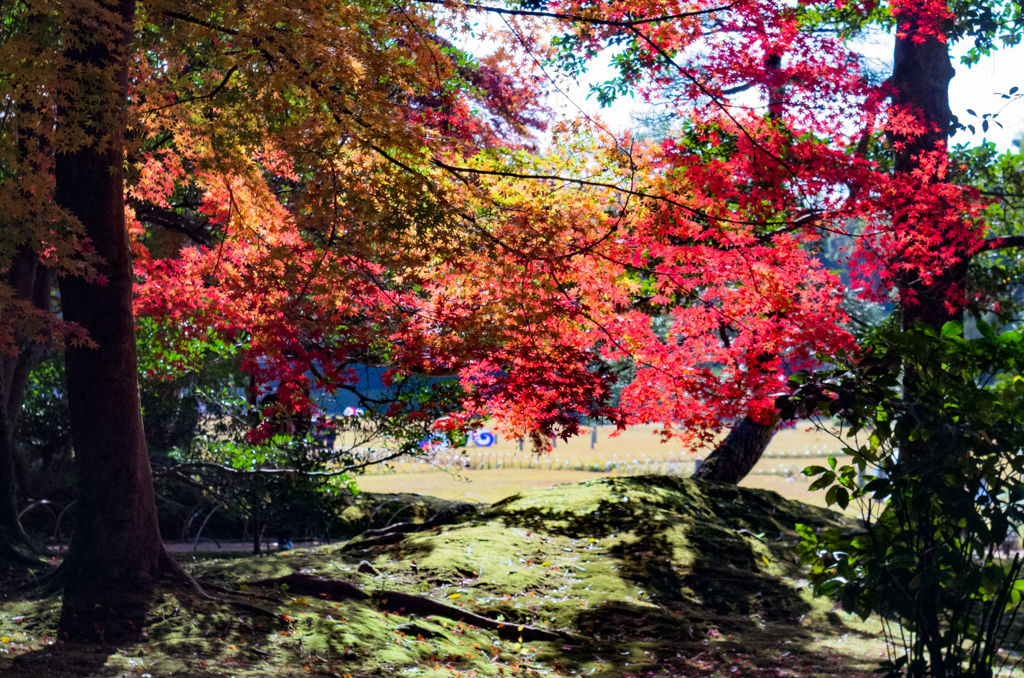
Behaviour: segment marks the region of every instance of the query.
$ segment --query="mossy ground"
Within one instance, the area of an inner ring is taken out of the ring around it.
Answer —
[[[655,476],[602,479],[530,491],[501,501],[463,522],[408,535],[400,543],[366,549],[338,544],[256,557],[188,561],[196,576],[239,593],[206,599],[186,590],[162,590],[154,595],[142,641],[121,646],[82,647],[54,642],[61,599],[26,599],[13,596],[0,607],[0,665],[3,675],[28,676],[446,676],[600,675],[609,676],[869,676],[885,649],[877,625],[860,623],[812,596],[794,558],[795,522],[822,526],[839,516],[783,499],[775,493]],[[380,611],[366,601],[334,601],[321,597],[249,587],[247,583],[297,572],[328,578],[344,578],[370,591],[399,591],[427,596],[505,621],[567,631],[573,639],[559,643],[499,641],[496,634],[438,617],[417,618]],[[378,575],[357,572],[362,560],[370,561]]]

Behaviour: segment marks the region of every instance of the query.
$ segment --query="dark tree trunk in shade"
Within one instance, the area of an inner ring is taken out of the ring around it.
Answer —
[[[95,112],[96,137],[107,140],[103,148],[91,144],[76,152],[56,154],[56,198],[59,205],[76,217],[102,260],[102,281],[66,276],[59,280],[64,319],[81,325],[98,347],[68,348],[66,355],[67,393],[77,481],[75,528],[63,573],[65,590],[60,639],[107,640],[140,627],[138,606],[163,572],[183,576],[164,549],[159,530],[152,477],[143,428],[138,383],[136,343],[132,304],[132,272],[125,220],[122,170],[124,121],[108,110]],[[121,46],[96,43],[67,55],[86,70],[115,68],[116,100],[122,106],[127,92],[128,71],[126,58],[134,12],[135,0],[121,0],[118,8],[124,32]]]
[[[730,432],[727,436],[705,460],[693,477],[699,479],[732,484],[736,484],[746,477],[760,459],[776,431],[777,423],[764,424],[746,416]]]
[[[948,99],[949,83],[954,74],[947,43],[934,36],[920,35],[916,15],[896,16],[897,23],[903,27],[895,45],[892,84],[895,104],[909,108],[926,125],[927,133],[917,137],[894,137],[898,143],[894,157],[894,172],[906,174],[921,170],[920,154],[935,151],[945,152],[953,118]],[[916,299],[902,304],[902,322],[905,330],[920,322],[939,330],[946,322],[963,320],[962,296],[966,279],[968,252],[959,252],[959,259],[942,272],[928,285],[922,284],[916,271],[909,270],[901,282],[902,292],[912,292]],[[915,623],[929,657],[928,667],[913,664],[909,674],[913,678],[923,678],[926,669],[933,678],[945,678],[947,671],[943,655],[942,629],[935,602],[940,594],[938,582],[926,585],[918,597]],[[901,442],[901,462],[920,468],[942,468],[942,447],[918,440]],[[904,391],[907,401],[914,401],[917,381],[916,374],[904,374]],[[923,557],[922,568],[929,568],[935,549],[922,548]],[[928,540],[933,536],[926,530],[921,538]]]

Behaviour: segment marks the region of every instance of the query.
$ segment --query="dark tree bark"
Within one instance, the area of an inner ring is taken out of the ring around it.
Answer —
[[[911,109],[927,127],[927,133],[917,137],[895,135],[895,140],[901,145],[894,154],[894,172],[903,174],[912,173],[920,168],[919,158],[922,153],[933,151],[945,151],[953,120],[948,98],[949,83],[955,74],[946,43],[931,35],[919,43],[917,16],[897,16],[897,23],[908,28],[896,40],[894,54],[894,70],[890,81],[894,90],[893,104]],[[966,278],[968,258],[966,252],[961,254],[959,264],[951,266],[930,285],[925,286],[913,270],[903,280],[902,287],[915,293],[917,302],[902,305],[903,325],[906,329],[919,322],[923,322],[939,330],[947,321],[962,321],[962,305],[954,303],[947,307],[946,301],[952,302],[948,293],[956,287],[962,291]]]
[[[66,354],[67,393],[77,481],[75,529],[63,571],[65,594],[60,633],[62,639],[109,640],[134,627],[141,629],[139,604],[144,606],[146,594],[164,573],[185,577],[164,549],[159,530],[152,477],[141,417],[132,298],[132,274],[124,208],[123,165],[124,122],[121,111],[99,110],[92,113],[94,139],[104,139],[104,145],[92,143],[72,153],[56,154],[56,202],[80,221],[97,254],[104,260],[100,272],[105,279],[65,276],[59,280],[64,318],[83,327],[98,347],[69,348]],[[135,6],[134,0],[120,0],[117,6],[121,23],[121,43],[96,42],[66,54],[85,72],[115,71],[113,100],[123,109],[128,83],[127,55]]]
[[[910,173],[920,169],[920,154],[936,151],[945,152],[953,119],[948,100],[949,82],[955,74],[946,42],[922,33],[912,5],[909,14],[895,17],[897,22],[903,28],[895,43],[892,83],[895,104],[911,109],[926,126],[926,133],[917,137],[898,137],[893,166],[896,173]],[[958,261],[950,266],[928,285],[923,284],[915,271],[909,271],[902,281],[902,292],[913,292],[915,300],[901,304],[903,328],[907,329],[920,322],[938,330],[948,321],[962,321],[964,305],[956,300],[964,291],[969,253],[961,252]],[[944,658],[941,626],[935,603],[940,593],[938,582],[919,592],[915,621],[921,639],[929,654],[928,670],[933,678],[945,678],[947,673]],[[916,468],[942,468],[943,460],[934,457],[942,453],[935,445],[920,441],[905,441],[901,446],[900,464],[914,464]],[[914,401],[917,379],[913,373],[904,376],[904,392],[908,401]],[[911,677],[923,678],[926,667],[912,664]],[[922,567],[927,567],[934,549],[924,549]],[[924,544],[935,538],[929,529],[920,534]],[[950,295],[956,289],[960,295]]]
[[[746,477],[760,459],[775,433],[778,423],[764,424],[746,416],[730,432],[727,436],[705,460],[692,478],[732,484],[736,484]]]

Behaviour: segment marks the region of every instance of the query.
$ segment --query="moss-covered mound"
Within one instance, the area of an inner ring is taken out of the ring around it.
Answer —
[[[60,602],[57,598],[4,603],[0,630],[6,675],[31,676],[189,675],[486,676],[536,675],[735,676],[868,676],[883,648],[876,631],[833,611],[831,602],[812,599],[794,557],[795,523],[821,526],[840,519],[837,515],[783,499],[774,493],[665,477],[647,476],[596,480],[521,493],[476,513],[462,514],[459,522],[412,532],[254,558],[194,562],[194,575],[234,594],[213,593],[209,600],[188,592],[161,591],[153,601],[143,643],[91,650],[52,643]],[[339,588],[258,588],[256,582],[299,573],[303,582],[344,578],[371,596],[337,600]],[[560,632],[556,641],[518,641],[519,626]],[[487,629],[458,613],[464,609],[515,628]],[[417,595],[435,607],[421,605],[408,596],[388,596],[388,591]]]
[[[464,502],[446,500],[428,496],[402,493],[387,494],[362,492],[353,503],[340,514],[338,521],[338,535],[342,538],[352,538],[367,530],[379,529],[398,524],[419,524],[438,519],[443,514],[461,511],[465,507],[473,506]]]

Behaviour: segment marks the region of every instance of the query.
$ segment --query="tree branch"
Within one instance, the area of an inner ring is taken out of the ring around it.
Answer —
[[[667,203],[708,221],[753,226],[799,227],[807,223],[807,216],[802,216],[794,221],[787,220],[773,221],[755,221],[732,219],[714,216],[664,195],[654,194],[623,187],[610,183],[550,174],[534,174],[500,170],[490,170],[452,165],[435,158],[432,162],[436,166],[457,175],[461,173],[545,181],[555,181],[584,186],[608,189],[624,195]],[[383,150],[375,147],[370,147],[388,160],[411,172],[414,170],[394,159]],[[822,216],[819,212],[814,216]]]
[[[632,33],[652,48],[663,60],[696,86],[704,95],[709,97],[720,111],[734,123],[752,145],[764,153],[788,172],[791,176],[795,177],[796,173],[791,166],[756,140],[753,136],[733,115],[728,109],[698,77],[676,62],[666,50],[654,40],[634,26],[628,28]]]
[[[192,462],[160,469],[154,469],[154,476],[172,475],[177,476],[182,473],[186,473],[206,469],[227,477],[235,478],[259,476],[295,476],[315,478],[328,478],[347,474],[371,466],[389,462],[409,453],[399,450],[380,458],[368,460],[329,471],[305,471],[300,469],[286,468],[276,468],[238,469],[224,465],[206,462]]]
[[[162,10],[161,13],[166,16],[182,21],[207,28],[214,31],[231,35],[239,35],[238,29],[230,29],[189,15],[170,10]]]
[[[588,24],[628,28],[645,24],[665,22],[683,18],[710,14],[730,9],[735,5],[732,4],[695,11],[635,20],[620,20],[602,19],[580,15],[551,12],[519,10],[491,7],[476,3],[456,2],[441,0],[415,0],[424,4],[449,5],[457,5],[468,9],[501,15],[552,18]]]
[[[1012,236],[1002,236],[991,239],[985,241],[982,247],[982,251],[994,251],[1004,249],[1020,247],[1024,247],[1024,235],[1014,235]]]
[[[209,93],[176,101],[162,106],[143,111],[144,114],[147,114],[175,106],[194,102],[214,97],[226,87],[233,74],[238,70],[238,65],[231,67],[217,86],[212,90]]]
[[[157,225],[169,230],[182,233],[199,245],[210,246],[211,242],[209,236],[199,231],[197,226],[192,228],[182,216],[172,211],[149,205],[149,206],[140,205],[136,210],[136,215],[140,220]]]

